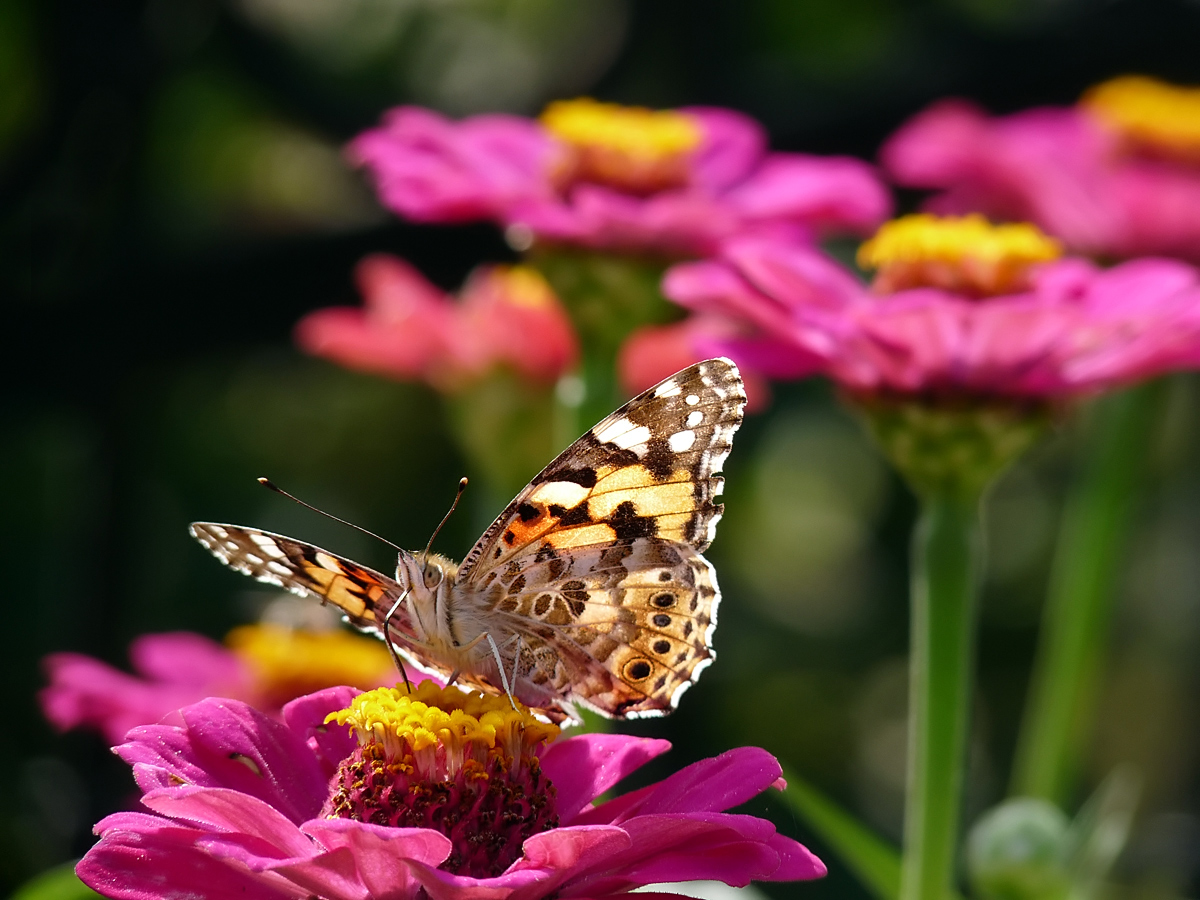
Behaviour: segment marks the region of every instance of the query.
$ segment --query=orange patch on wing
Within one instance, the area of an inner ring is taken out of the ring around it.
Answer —
[[[523,547],[533,542],[555,526],[557,520],[547,514],[545,507],[540,507],[538,516],[528,521],[522,521],[519,517],[510,522],[502,537],[505,544],[511,548]]]
[[[612,527],[604,523],[598,523],[589,525],[564,529],[550,533],[545,540],[553,549],[560,550],[613,542],[616,538],[616,532]]]

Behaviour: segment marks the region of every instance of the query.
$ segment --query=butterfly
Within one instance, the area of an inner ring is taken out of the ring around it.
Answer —
[[[577,721],[580,704],[612,719],[665,715],[715,657],[712,641],[720,595],[714,569],[702,554],[712,540],[724,506],[713,501],[723,489],[722,467],[742,419],[746,396],[735,363],[718,357],[692,365],[632,399],[574,442],[523,489],[479,539],[461,565],[437,554],[400,551],[394,579],[313,545],[257,529],[217,523],[193,522],[189,532],[226,565],[255,579],[334,604],[352,626],[384,638],[419,670],[449,682],[512,696],[556,721]]]

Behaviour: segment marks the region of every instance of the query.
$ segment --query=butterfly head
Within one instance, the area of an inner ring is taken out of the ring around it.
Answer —
[[[426,640],[439,633],[444,627],[446,602],[458,567],[452,560],[437,554],[423,553],[415,554],[402,550],[398,554],[396,579],[407,596],[410,610],[416,621],[413,623],[422,634],[418,634],[419,639]]]

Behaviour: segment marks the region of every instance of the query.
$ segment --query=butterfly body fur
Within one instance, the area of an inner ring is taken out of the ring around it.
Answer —
[[[715,657],[711,646],[719,596],[714,569],[701,554],[712,540],[722,508],[714,499],[722,490],[721,468],[742,415],[746,397],[735,365],[716,358],[691,366],[631,400],[580,438],[536,476],[490,526],[460,566],[443,556],[400,553],[394,579],[292,538],[238,526],[194,522],[190,532],[225,564],[257,579],[335,604],[354,627],[383,636],[384,632],[420,671],[498,693],[507,677],[516,698],[556,719],[576,720],[579,703],[609,717],[629,718],[667,713]]]

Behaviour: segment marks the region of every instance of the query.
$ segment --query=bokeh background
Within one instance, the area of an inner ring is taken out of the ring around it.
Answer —
[[[341,162],[340,145],[391,105],[413,101],[456,114],[501,110],[534,114],[550,99],[584,94],[644,106],[715,104],[740,108],[766,123],[775,148],[868,157],[902,120],[942,95],[970,96],[995,112],[1074,101],[1087,85],[1129,71],[1200,84],[1200,2],[1185,0],[414,0],[2,0],[0,13],[0,285],[4,306],[1,552],[6,566],[1,657],[5,703],[0,742],[0,891],[86,850],[94,821],[132,801],[132,779],[95,735],[54,735],[36,708],[40,657],[55,649],[79,650],[123,666],[128,641],[140,633],[190,628],[216,637],[256,615],[267,594],[218,566],[185,532],[193,518],[247,523],[303,537],[387,571],[389,550],[264,491],[252,479],[265,474],[312,502],[409,546],[422,547],[467,468],[448,436],[443,405],[427,388],[350,373],[297,352],[289,329],[307,310],[356,301],[350,271],[360,257],[381,250],[407,257],[444,288],[456,287],[475,264],[512,258],[494,228],[407,226],[382,211],[360,177]],[[648,777],[738,744],[761,744],[889,837],[899,839],[904,765],[907,540],[914,504],[825,384],[781,385],[768,412],[749,418],[727,467],[727,515],[711,553],[726,593],[716,640],[720,658],[673,717],[629,727],[674,740],[677,749]],[[1120,761],[1136,764],[1145,781],[1137,828],[1117,871],[1121,897],[1165,899],[1200,894],[1200,381],[1177,377],[1137,500],[1133,537],[1121,566],[1119,609],[1083,795]],[[988,507],[989,551],[968,815],[1003,797],[1067,475],[1088,423],[1085,410],[1004,478]],[[500,504],[469,492],[438,544],[460,558]],[[825,883],[769,887],[773,897],[867,897],[817,841],[833,870]],[[755,809],[801,840],[811,836],[784,808],[761,797]]]

